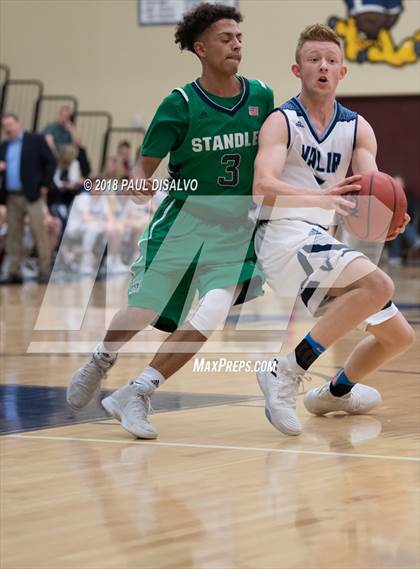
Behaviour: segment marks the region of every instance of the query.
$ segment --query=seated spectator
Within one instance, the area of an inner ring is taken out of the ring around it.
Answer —
[[[118,211],[116,205],[117,195],[109,193],[81,193],[74,200],[69,217],[62,247],[72,246],[67,241],[80,241],[82,248],[82,254],[80,274],[95,275],[103,254],[106,242],[108,247],[108,260],[109,274],[119,274],[127,271],[128,267],[122,263],[120,252],[122,236],[124,231],[124,225],[118,218]]]
[[[160,191],[156,193],[152,200],[140,206],[131,195],[117,195],[110,196],[109,206],[113,211],[115,222],[121,225],[122,233],[122,248],[121,255],[125,262],[130,264],[138,254],[138,241],[140,237],[163,198]],[[120,167],[121,163],[118,157],[109,157],[106,161],[102,174],[102,178],[112,180],[117,179],[121,180],[124,173]]]
[[[48,282],[51,265],[51,255],[44,223],[45,197],[52,186],[52,180],[56,164],[55,159],[44,137],[38,134],[24,131],[18,117],[10,112],[2,117],[2,125],[5,134],[6,140],[0,144],[0,173],[2,177],[0,188],[0,217],[7,213],[7,232],[6,249],[9,260],[9,274],[1,284],[22,284],[22,271],[23,249],[22,244],[25,222],[25,216],[28,216],[32,235],[34,239],[38,256],[39,267],[38,282],[44,284]]]
[[[53,217],[58,217],[61,221],[63,231],[66,224],[70,207],[76,195],[81,191],[83,180],[81,174],[79,162],[76,160],[77,148],[73,145],[64,145],[59,149],[57,168],[54,175],[54,190],[49,194],[48,204],[49,210]]]
[[[116,157],[113,156],[106,159],[104,167],[101,174],[101,179],[113,180],[117,180],[121,181],[124,176],[124,171],[121,164],[120,160]]]
[[[119,166],[121,170],[122,176],[124,179],[128,179],[134,164],[131,152],[131,144],[128,140],[123,140],[118,144],[117,153],[117,158]]]
[[[70,203],[74,198],[75,192],[81,189],[83,182],[80,165],[77,159],[78,149],[73,145],[63,145],[60,149],[57,159],[57,168],[55,172],[53,180],[55,185],[60,191],[62,195],[66,195]]]
[[[71,119],[72,111],[71,107],[67,105],[63,105],[59,110],[56,122],[48,123],[43,132],[43,133],[51,149],[57,154],[61,146],[72,144],[76,146],[80,146],[80,140],[76,133],[74,125]]]
[[[78,147],[78,153],[77,158],[76,158],[79,163],[81,174],[84,179],[88,178],[91,172],[91,165],[88,156],[86,148],[80,145]]]
[[[139,253],[138,244],[140,238],[150,221],[157,208],[154,199],[143,205],[138,205],[126,196],[122,196],[125,200],[126,209],[123,215],[125,231],[123,236],[124,250],[124,259],[129,265],[137,258]]]

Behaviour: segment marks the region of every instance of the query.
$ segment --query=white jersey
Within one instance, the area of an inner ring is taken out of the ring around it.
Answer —
[[[336,102],[333,116],[330,123],[322,136],[318,134],[304,108],[295,96],[276,110],[285,116],[288,127],[288,151],[285,165],[281,176],[281,180],[293,186],[311,188],[328,188],[345,178],[350,164],[355,144],[358,115]],[[272,219],[291,218],[300,219],[322,225],[330,225],[333,221],[334,211],[317,208],[287,208],[277,207],[271,208],[264,206],[259,215],[259,219]]]

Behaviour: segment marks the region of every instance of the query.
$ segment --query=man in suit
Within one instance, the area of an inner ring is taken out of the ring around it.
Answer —
[[[0,191],[0,214],[7,212],[8,230],[6,248],[10,261],[9,275],[4,284],[22,284],[21,267],[23,252],[22,241],[23,237],[25,216],[28,216],[31,230],[37,250],[39,262],[39,274],[38,281],[42,284],[48,282],[51,259],[51,253],[44,224],[45,208],[45,195],[52,186],[56,163],[55,159],[47,143],[42,135],[24,131],[18,117],[10,112],[2,117],[2,126],[5,134],[6,140],[0,144],[0,174],[1,178]]]

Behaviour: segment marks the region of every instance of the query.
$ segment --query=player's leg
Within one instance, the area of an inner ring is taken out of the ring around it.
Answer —
[[[130,383],[101,402],[105,408],[121,421],[122,426],[137,437],[151,438],[157,435],[156,430],[151,431],[151,425],[147,418],[149,397],[163,382],[177,371],[196,354],[214,330],[223,328],[226,318],[233,303],[241,303],[262,293],[263,274],[256,262],[252,239],[253,226],[245,223],[232,228],[226,227],[222,233],[218,225],[206,224],[186,213],[182,213],[187,227],[197,227],[193,233],[197,238],[200,252],[198,257],[195,248],[190,256],[192,262],[171,296],[165,295],[164,298],[170,298],[154,325],[159,328],[172,332],[150,364]],[[193,237],[189,231],[182,243],[177,239],[175,252],[187,252]],[[196,289],[199,293],[200,301],[191,318],[185,321],[191,307]],[[133,402],[137,397],[137,405]],[[132,297],[137,293],[133,290]],[[173,261],[173,255],[168,261]]]
[[[373,314],[381,310],[389,301],[394,291],[394,286],[391,278],[367,259],[360,256],[344,268],[334,285],[327,293],[327,297],[335,301],[330,302],[326,311],[313,328],[311,332],[312,338],[326,349]]]
[[[102,404],[107,411],[116,418],[127,431],[139,438],[151,439],[156,438],[158,433],[148,419],[148,415],[150,408],[150,395],[195,355],[206,341],[213,331],[223,325],[236,296],[235,291],[237,287],[231,287],[227,289],[217,289],[211,290],[201,299],[190,320],[172,333],[162,345],[150,364],[141,372],[139,376],[103,400]]]
[[[146,257],[151,250],[159,250],[160,246],[169,232],[173,219],[165,219],[160,210],[155,215],[155,236],[151,239],[146,236],[144,247],[145,254],[140,254],[137,260],[131,267],[132,277],[128,287],[128,307],[121,310],[115,315],[105,336],[104,341],[99,344],[82,368],[76,371],[70,381],[67,391],[67,401],[72,408],[80,409],[87,405],[97,392],[107,372],[116,362],[118,350],[138,332],[154,321],[164,308],[166,299],[170,299],[177,279],[171,273],[172,266],[167,262],[165,265],[166,273],[161,273],[148,267]],[[170,249],[167,255],[169,259],[174,251]]]
[[[350,354],[343,367],[348,378],[354,383],[362,379],[388,361],[408,350],[414,341],[415,337],[415,332],[411,326],[400,312],[396,312],[391,318],[379,323],[368,324],[366,330],[370,335],[363,339]]]
[[[103,342],[99,344],[82,367],[74,373],[68,385],[66,397],[69,405],[76,410],[82,409],[89,403],[100,388],[101,383],[105,378],[107,373],[116,363],[118,350],[136,334],[156,319],[157,313],[150,309],[146,308],[127,307],[117,312],[112,320]]]
[[[103,342],[99,344],[86,363],[72,377],[67,390],[67,401],[72,408],[80,409],[87,405],[94,396],[107,372],[116,363],[118,350],[137,333],[156,320],[164,309],[165,299],[171,299],[174,281],[171,275],[166,275],[150,270],[146,271],[144,259],[142,258],[132,266],[132,277],[128,289],[128,307],[118,311],[112,320]]]
[[[158,370],[163,377],[168,378],[177,371],[199,351],[213,331],[223,329],[228,314],[232,304],[241,304],[263,294],[262,290],[263,274],[256,262],[254,250],[249,245],[250,234],[245,233],[244,256],[246,251],[245,262],[229,263],[219,266],[215,265],[210,269],[201,272],[197,280],[197,287],[199,291],[200,301],[192,317],[175,331],[164,343],[150,365]],[[164,354],[171,353],[170,359]],[[173,315],[173,319],[182,320]]]
[[[308,411],[318,415],[340,410],[355,414],[366,413],[381,403],[382,399],[378,391],[372,388],[359,383],[364,377],[397,355],[406,351],[414,341],[414,331],[403,316],[392,303],[391,305],[366,320],[367,330],[371,335],[360,342],[352,352],[340,370],[331,381],[318,388],[309,391],[305,396],[305,406]]]
[[[279,296],[285,296],[288,289],[302,282],[301,297],[313,313],[323,302],[325,296],[335,296],[334,302],[328,302],[326,312],[302,341],[286,356],[276,358],[277,370],[272,373],[258,373],[257,378],[266,399],[266,415],[270,422],[284,434],[299,435],[302,429],[296,410],[296,395],[304,373],[328,347],[386,304],[393,292],[393,283],[388,277],[359,252],[351,250],[323,230],[298,221],[281,220],[257,231],[257,252],[270,285]]]
[[[327,296],[329,300],[327,309],[312,329],[290,354],[278,362],[286,369],[303,373],[308,370],[318,357],[336,341],[376,312],[388,302],[394,290],[392,280],[384,273],[364,257],[359,257],[344,268],[332,288],[328,290]],[[380,394],[374,389],[359,383],[355,385],[349,379],[343,370],[333,381],[319,389],[308,392],[305,397],[305,405],[308,410],[314,413],[343,410],[352,413],[366,413],[382,402]]]

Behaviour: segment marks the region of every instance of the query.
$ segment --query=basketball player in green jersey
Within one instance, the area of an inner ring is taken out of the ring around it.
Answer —
[[[106,373],[116,362],[118,349],[149,324],[172,333],[148,367],[135,379],[102,401],[103,405],[134,437],[154,439],[158,433],[148,420],[149,398],[153,391],[188,361],[207,339],[211,332],[224,323],[232,304],[259,295],[263,278],[256,261],[252,241],[253,228],[247,217],[252,201],[253,163],[256,155],[258,132],[264,120],[274,107],[273,92],[260,81],[248,80],[237,75],[241,54],[242,36],[238,25],[242,18],[235,8],[204,3],[186,15],[176,29],[176,42],[198,56],[202,65],[202,73],[199,79],[173,91],[161,104],[146,134],[136,176],[147,181],[144,199],[151,198],[151,177],[164,157],[170,152],[169,170],[172,177],[183,190],[170,192],[158,209],[140,241],[140,256],[132,268],[132,278],[128,291],[128,307],[116,314],[104,339],[87,361],[73,376],[67,390],[67,401],[75,409],[82,409],[97,391]],[[197,290],[200,301],[188,323],[184,321]]]

